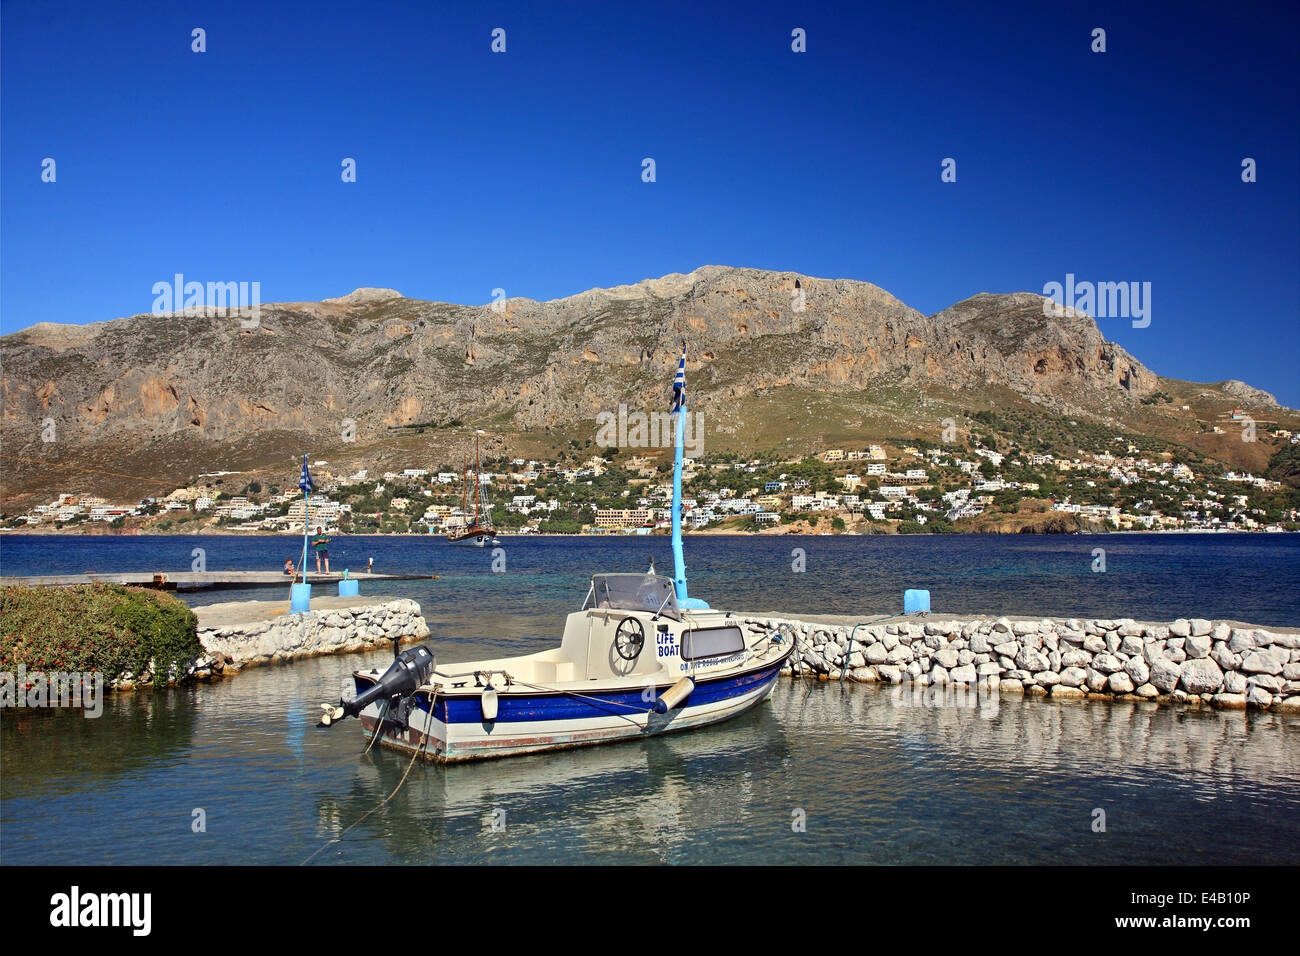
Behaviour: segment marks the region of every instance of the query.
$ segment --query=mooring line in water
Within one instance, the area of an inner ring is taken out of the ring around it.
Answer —
[[[362,757],[366,755],[379,737],[378,731],[382,728],[385,719],[390,708],[391,700],[385,699],[376,728],[376,733],[372,735],[371,739],[362,753]],[[432,698],[431,696],[430,716],[432,717]]]
[[[329,840],[298,865],[304,866],[330,845],[339,842],[348,832],[384,806],[398,793],[404,784],[416,760],[426,749],[430,734],[422,732],[422,739],[419,747],[413,750],[411,759],[396,788],[377,805],[345,828],[335,837]],[[382,730],[382,720],[376,727],[376,731],[362,756],[370,749]],[[432,720],[434,700],[437,692],[430,694],[430,720]]]

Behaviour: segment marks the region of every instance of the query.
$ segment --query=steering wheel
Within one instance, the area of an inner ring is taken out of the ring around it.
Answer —
[[[620,622],[616,630],[614,642],[616,651],[623,660],[632,661],[638,657],[645,643],[645,634],[643,626],[640,620],[634,617],[627,617]]]

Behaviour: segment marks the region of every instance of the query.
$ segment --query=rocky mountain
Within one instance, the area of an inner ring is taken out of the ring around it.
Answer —
[[[692,410],[703,413],[712,449],[815,451],[820,443],[939,433],[942,420],[976,408],[1014,408],[1190,441],[1229,403],[1271,407],[1271,397],[1236,381],[1205,387],[1161,378],[1103,335],[1087,315],[1044,316],[1042,296],[980,294],[927,317],[871,283],[708,265],[698,270],[543,302],[520,298],[475,307],[408,299],[392,289],[363,289],[323,302],[264,305],[255,329],[235,315],[145,314],[82,326],[39,324],[0,339],[3,365],[4,500],[62,488],[113,485],[106,472],[170,482],[217,470],[280,469],[304,449],[316,457],[426,465],[458,459],[472,427],[487,429],[497,450],[536,455],[594,436],[596,416],[623,403],[633,410],[664,410],[682,341],[689,347],[688,378]],[[1186,423],[1171,412],[1182,398],[1199,403]]]

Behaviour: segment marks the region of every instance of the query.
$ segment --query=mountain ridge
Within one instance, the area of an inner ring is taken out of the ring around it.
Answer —
[[[168,474],[186,475],[205,461],[247,463],[283,455],[286,447],[337,443],[345,422],[354,422],[353,452],[382,452],[404,430],[425,426],[453,439],[454,423],[472,421],[510,439],[554,445],[593,433],[596,414],[618,407],[661,409],[685,339],[692,408],[708,415],[714,443],[748,452],[778,445],[803,448],[858,421],[889,420],[927,432],[970,406],[1025,405],[1047,414],[1110,424],[1132,419],[1145,429],[1154,404],[1166,405],[1175,397],[1210,405],[1237,402],[1283,414],[1269,394],[1234,380],[1206,386],[1161,377],[1103,335],[1095,320],[1083,314],[1043,315],[1043,296],[1027,292],[979,293],[927,316],[871,282],[709,264],[694,270],[544,301],[515,297],[475,306],[410,299],[391,289],[363,287],[316,303],[263,303],[257,328],[246,328],[235,315],[146,314],[80,326],[40,323],[0,338],[5,360],[0,438],[20,456],[114,461],[163,456]],[[6,498],[39,485],[40,466],[7,468]],[[825,410],[789,415],[815,398]],[[41,429],[52,421],[58,438],[42,443]]]

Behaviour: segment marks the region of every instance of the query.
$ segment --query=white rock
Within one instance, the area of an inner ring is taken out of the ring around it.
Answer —
[[[1146,662],[1141,657],[1133,657],[1125,665],[1124,669],[1127,674],[1135,685],[1139,686],[1147,683],[1150,675],[1150,670]]]
[[[1119,651],[1130,656],[1140,656],[1144,653],[1145,646],[1143,642],[1140,638],[1133,636],[1123,636]]]
[[[1183,665],[1179,685],[1190,694],[1217,693],[1223,684],[1223,673],[1218,664],[1206,657],[1187,661]]]
[[[1284,666],[1275,656],[1261,651],[1254,651],[1245,655],[1240,668],[1247,673],[1281,674]]]
[[[1254,635],[1254,631],[1250,629],[1233,629],[1231,634],[1227,641],[1228,649],[1237,654],[1253,650],[1255,646]]]
[[[902,664],[907,663],[913,660],[913,653],[910,646],[900,644],[887,653],[886,661],[891,664]]]
[[[1163,693],[1170,693],[1174,691],[1181,678],[1182,664],[1163,658],[1151,662],[1150,681]]]
[[[970,684],[975,682],[977,678],[976,668],[972,665],[964,665],[952,669],[950,676],[954,683],[966,684]]]
[[[1023,648],[1015,660],[1018,668],[1034,672],[1046,670],[1049,664],[1047,657],[1040,651],[1027,648]]]
[[[1102,673],[1109,674],[1123,670],[1123,662],[1118,658],[1112,654],[1106,653],[1101,653],[1094,657],[1092,665],[1094,669]]]
[[[1273,694],[1263,688],[1258,686],[1254,686],[1249,689],[1246,696],[1248,705],[1259,707],[1268,707],[1272,705],[1273,701]]]
[[[1259,673],[1251,676],[1247,681],[1248,687],[1253,686],[1257,686],[1266,689],[1272,694],[1276,694],[1282,691],[1287,683],[1279,676]]]
[[[1075,687],[1081,686],[1087,678],[1087,673],[1082,667],[1074,666],[1070,666],[1061,671],[1060,675],[1060,682],[1068,686]]]
[[[1110,674],[1108,685],[1109,690],[1114,693],[1121,694],[1131,693],[1135,688],[1135,684],[1128,674],[1122,671]]]

